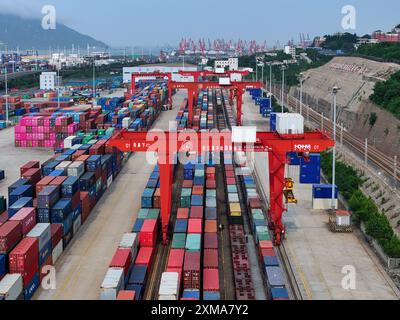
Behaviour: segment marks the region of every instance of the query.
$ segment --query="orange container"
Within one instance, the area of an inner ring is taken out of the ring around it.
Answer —
[[[204,186],[193,186],[192,191],[192,195],[203,195],[204,193]]]
[[[205,233],[217,233],[217,221],[215,220],[205,220]]]

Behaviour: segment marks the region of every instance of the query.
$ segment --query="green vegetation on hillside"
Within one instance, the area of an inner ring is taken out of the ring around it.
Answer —
[[[380,212],[378,208],[372,199],[365,196],[360,190],[362,180],[353,168],[337,160],[336,165],[336,183],[341,193],[349,205],[353,213],[353,219],[357,221],[361,221],[365,223],[366,231],[369,236],[375,238],[388,256],[394,258],[400,258],[400,241],[399,237],[395,235],[389,222],[386,216]],[[332,180],[332,153],[323,153],[322,155],[321,168],[330,183]]]
[[[365,44],[360,46],[357,51],[357,54],[365,56],[379,59],[383,61],[387,61],[400,62],[400,43],[381,42],[376,44]]]
[[[379,106],[395,115],[398,118],[400,118],[400,70],[391,76],[388,80],[376,83],[373,94],[370,97],[371,100]]]
[[[358,38],[356,34],[344,33],[345,34],[325,35],[326,40],[322,45],[323,48],[333,50],[341,50],[347,52],[352,51],[354,50],[354,46],[357,42],[357,38]]]
[[[40,83],[40,78],[39,74],[31,74],[25,76],[9,80],[8,81],[8,88],[10,89],[14,88],[21,89],[26,89],[35,87],[39,87]],[[0,90],[5,90],[5,83],[3,82],[1,83],[0,84]]]

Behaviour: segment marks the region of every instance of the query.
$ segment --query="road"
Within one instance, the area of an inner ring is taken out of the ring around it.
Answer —
[[[57,288],[53,290],[47,290],[39,289],[33,299],[40,300],[98,300],[100,293],[100,287],[110,262],[124,232],[130,232],[141,206],[141,195],[154,166],[147,162],[145,152],[132,155],[113,184],[94,209],[88,219],[78,232],[56,265],[56,272]],[[171,111],[163,112],[153,127],[167,131],[169,122],[175,119],[178,108],[176,107]],[[174,105],[180,106],[185,96],[180,90],[174,97]]]
[[[342,299],[356,300],[360,299],[381,300],[400,299],[399,292],[379,261],[362,237],[356,233],[344,234],[335,234],[330,232],[327,226],[328,216],[325,211],[313,210],[311,201],[312,193],[312,185],[299,184],[299,167],[288,166],[285,173],[296,180],[294,194],[299,201],[298,205],[290,205],[288,212],[284,214],[283,220],[287,228],[286,238],[284,245],[304,299],[315,300],[325,299],[329,300]],[[258,114],[257,108],[246,93],[244,100],[244,125],[256,125],[259,130],[269,130],[268,119]],[[268,163],[267,158],[256,158],[255,165],[262,190],[268,196],[269,188],[268,181],[263,173],[268,172]],[[356,290],[344,290],[341,284],[344,275],[341,270],[345,266],[354,266],[356,273]]]

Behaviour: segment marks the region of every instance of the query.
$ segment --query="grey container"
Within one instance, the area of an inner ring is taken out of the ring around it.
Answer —
[[[267,279],[267,284],[271,287],[281,287],[285,286],[285,282],[283,276],[282,271],[280,267],[265,267]]]

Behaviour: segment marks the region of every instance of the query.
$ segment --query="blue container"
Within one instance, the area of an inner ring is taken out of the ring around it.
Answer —
[[[86,172],[86,173],[82,175],[79,179],[79,189],[82,191],[90,191],[91,187],[94,185],[95,181],[95,176],[94,172]]]
[[[285,285],[284,279],[282,273],[282,269],[279,267],[266,267],[265,269],[266,273],[267,283],[271,288],[274,287],[284,287]]]
[[[153,197],[155,190],[155,189],[146,188],[143,193],[141,199],[141,207],[144,208],[152,208],[153,204]]]
[[[73,223],[72,214],[71,214],[66,217],[61,224],[63,228],[63,237],[68,237],[68,233],[72,232],[71,233],[72,236]]]
[[[82,210],[80,202],[72,211],[72,219],[74,222],[76,218],[77,218],[80,214],[81,216]]]
[[[193,170],[184,170],[184,180],[193,180],[194,173]]]
[[[317,184],[321,183],[320,182],[320,177],[321,163],[320,165],[321,159],[320,154],[310,154],[310,158],[309,161],[304,161],[306,160],[302,157],[300,160],[300,183]]]
[[[16,214],[21,208],[28,207],[33,207],[33,198],[31,197],[23,197],[18,200],[12,205],[8,208],[8,214],[9,218],[10,218]]]
[[[144,219],[137,219],[135,222],[135,223],[132,230],[133,233],[138,233],[140,232],[144,222]]]
[[[51,211],[50,209],[42,208],[38,208],[37,210],[38,214],[37,215],[38,221],[36,222],[41,223],[51,223],[50,211]]]
[[[145,285],[147,276],[147,266],[139,265],[134,265],[131,270],[128,280],[128,285]]]
[[[276,113],[272,112],[270,114],[270,131],[276,131]]]
[[[33,189],[31,185],[25,185],[21,186],[12,191],[9,195],[9,204],[10,206],[23,197],[33,197]]]
[[[203,196],[199,195],[193,195],[191,199],[191,206],[202,206],[203,204]]]
[[[25,185],[30,185],[29,181],[30,180],[21,178],[8,187],[8,193],[9,197],[12,192],[18,188]]]
[[[214,208],[206,207],[205,210],[205,219],[208,220],[216,220],[217,218],[217,212],[216,208]]]
[[[150,179],[153,180],[158,180],[159,178],[159,172],[152,172],[151,176],[150,174]]]
[[[332,195],[332,190],[333,186],[330,184],[315,184],[317,185],[313,185],[313,198],[318,199],[331,199]],[[336,200],[338,197],[338,188],[335,184],[335,190],[334,195]]]
[[[86,167],[87,171],[92,172],[96,171],[101,165],[101,156],[99,155],[93,155],[89,157],[86,162]]]
[[[61,198],[51,209],[51,222],[54,223],[62,223],[67,217],[67,216],[71,214],[72,210],[72,204],[71,199],[67,198]]]
[[[206,300],[220,300],[220,294],[221,293],[217,292],[204,291],[203,294],[203,299]]]
[[[277,267],[279,266],[279,262],[276,256],[264,256],[263,259],[265,268],[266,267],[272,267],[276,266]]]
[[[195,175],[193,182],[194,185],[204,185],[205,179],[205,178],[203,175],[202,177],[198,176],[196,177]]]
[[[320,174],[304,174],[300,175],[300,180],[299,178],[300,183],[305,184],[318,184],[321,182],[320,179]]]
[[[0,278],[6,274],[8,270],[7,271],[8,262],[7,255],[1,254],[0,255]]]
[[[33,296],[36,291],[39,287],[39,273],[36,273],[32,280],[24,290],[23,292],[24,298],[24,300],[30,300]]]
[[[69,177],[62,183],[61,188],[61,193],[62,197],[71,198],[79,191],[79,178],[74,176],[70,176],[72,177]]]
[[[131,291],[135,291],[135,300],[141,300],[142,298],[142,297],[144,286],[140,285],[132,284],[130,284],[126,286],[126,290]]]
[[[256,227],[259,226],[267,226],[267,224],[266,220],[253,220],[253,230],[255,234],[256,232]]]
[[[286,288],[284,287],[278,288],[279,287],[275,288],[271,288],[271,295],[273,300],[276,299],[281,299],[288,300],[289,298],[289,296]]]
[[[186,219],[177,219],[175,224],[174,233],[186,233],[187,231],[188,224],[188,220]]]
[[[71,159],[72,158],[68,155],[64,155],[66,154],[62,155],[61,155],[56,158],[55,161],[60,161],[58,162],[66,161],[70,161]]]
[[[43,247],[39,252],[39,266],[44,265],[42,264],[46,261],[50,254],[52,254],[52,246],[51,239],[50,239],[47,244],[43,246]]]
[[[302,157],[299,157],[297,152],[288,152],[287,154],[287,158],[289,162],[289,165],[300,165],[300,158]]]
[[[48,175],[50,176],[54,176],[56,177],[61,176],[65,176],[65,170],[54,170]]]
[[[198,301],[200,298],[200,291],[198,290],[184,290],[183,293],[182,297],[185,298],[197,299]]]
[[[157,188],[158,179],[151,179],[149,180],[148,181],[146,187],[146,188],[153,189]]]
[[[54,171],[55,167],[57,167],[60,163],[62,161],[48,161],[42,165],[42,171],[43,175],[47,176],[50,175],[51,172]]]
[[[46,186],[37,196],[38,204],[38,208],[46,208],[48,209],[52,207],[59,199],[59,189],[58,187],[54,185],[49,185],[51,186]]]

